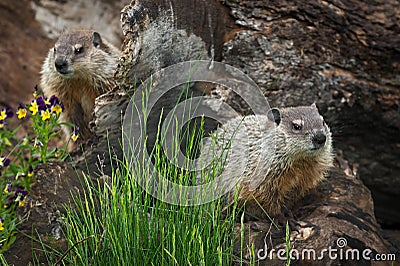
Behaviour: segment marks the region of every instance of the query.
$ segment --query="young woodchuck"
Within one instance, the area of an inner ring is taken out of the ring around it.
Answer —
[[[105,40],[101,38],[100,34],[91,30],[70,30],[61,34],[54,47],[50,49],[42,67],[40,85],[46,97],[56,95],[63,103],[65,107],[65,111],[60,115],[60,121],[71,123],[78,127],[80,136],[83,140],[87,139],[92,135],[88,125],[92,118],[92,114],[96,97],[110,90],[115,86],[114,74],[118,61],[120,51]],[[71,135],[72,127],[62,126],[67,138]]]
[[[217,155],[224,157],[224,167],[219,177],[219,185],[229,186],[229,191],[236,191],[236,185],[239,190],[238,195],[240,204],[245,203],[247,214],[261,218],[265,216],[259,205],[272,217],[277,217],[281,218],[288,205],[298,200],[321,181],[333,163],[331,136],[330,130],[319,113],[317,108],[315,104],[309,106],[304,106],[283,108],[279,110],[275,108],[271,109],[267,115],[255,115],[244,117],[239,117],[231,120],[217,130],[210,139],[204,142],[200,159],[209,161]],[[229,150],[228,154],[222,154],[223,150]],[[232,179],[236,180],[232,185]],[[208,169],[212,168],[209,164]]]

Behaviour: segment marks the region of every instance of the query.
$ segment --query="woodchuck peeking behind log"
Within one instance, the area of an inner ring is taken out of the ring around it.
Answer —
[[[116,84],[114,80],[114,73],[117,66],[120,52],[117,48],[102,38],[99,33],[91,30],[70,30],[62,33],[56,42],[54,47],[50,49],[42,67],[40,86],[47,98],[55,94],[64,104],[65,110],[60,117],[60,121],[71,123],[78,127],[80,136],[82,140],[86,140],[92,135],[89,127],[89,123],[92,119],[93,110],[96,97],[112,89]],[[62,126],[67,139],[71,135],[72,129],[66,126]]]
[[[330,130],[323,118],[319,113],[316,105],[307,106],[291,107],[279,109],[272,108],[267,115],[254,115],[234,118],[222,126],[204,143],[200,157],[203,166],[205,162],[210,162],[217,156],[223,156],[223,150],[229,150],[225,157],[224,167],[220,172],[220,185],[226,185],[236,177],[236,182],[230,186],[230,197],[238,187],[238,198],[240,204],[245,204],[246,213],[259,218],[266,218],[264,211],[258,206],[260,205],[270,217],[281,219],[284,211],[293,203],[300,199],[311,189],[315,187],[322,180],[333,163],[332,143]]]

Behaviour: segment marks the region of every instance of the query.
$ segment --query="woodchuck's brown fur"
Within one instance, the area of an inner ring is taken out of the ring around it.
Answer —
[[[96,97],[110,90],[115,86],[114,75],[115,70],[118,63],[119,54],[119,50],[105,40],[101,38],[100,34],[91,30],[70,30],[61,34],[54,47],[50,49],[42,67],[40,86],[47,98],[54,94],[63,102],[65,109],[60,118],[61,121],[71,123],[78,127],[81,140],[89,139],[92,134],[89,128],[89,123],[92,119],[92,114]],[[64,126],[63,129],[68,139],[72,132],[71,127]]]
[[[239,203],[246,205],[246,212],[261,218],[267,218],[259,205],[272,217],[282,217],[283,212],[288,205],[297,201],[322,180],[333,163],[332,143],[330,130],[319,113],[317,108],[314,104],[310,106],[291,107],[279,109],[271,109],[268,115],[255,115],[235,118],[219,128],[212,138],[205,142],[202,149],[201,158],[210,162],[211,158],[222,154],[223,149],[229,150],[225,157],[224,167],[219,178],[219,185],[230,187],[228,191],[235,191],[237,184],[239,191]]]

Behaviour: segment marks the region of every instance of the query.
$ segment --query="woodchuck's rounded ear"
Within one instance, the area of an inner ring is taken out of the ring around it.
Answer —
[[[102,40],[100,34],[97,32],[93,32],[93,43],[94,47],[99,48],[102,43]]]
[[[267,116],[270,121],[272,121],[276,123],[276,125],[279,125],[281,121],[281,113],[278,108],[272,108],[268,111]]]

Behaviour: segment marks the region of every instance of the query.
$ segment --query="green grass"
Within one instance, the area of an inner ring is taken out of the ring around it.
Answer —
[[[233,249],[235,238],[233,233],[236,220],[236,207],[231,208],[222,218],[222,210],[224,206],[221,200],[198,206],[183,206],[171,205],[162,201],[155,199],[140,187],[132,176],[127,163],[121,163],[119,170],[115,169],[109,181],[93,183],[90,178],[85,178],[86,185],[89,189],[81,196],[76,196],[73,206],[67,209],[66,222],[66,233],[70,249],[62,259],[62,264],[85,265],[231,265],[234,258]],[[190,182],[192,177],[176,167],[169,165],[160,154],[157,145],[156,167],[171,178],[183,182]]]
[[[242,235],[234,235],[234,227],[236,223],[238,210],[236,204],[227,209],[222,199],[216,200],[206,204],[195,206],[179,206],[166,203],[151,196],[135,181],[134,174],[139,174],[146,179],[150,179],[152,170],[148,160],[142,160],[138,158],[124,160],[113,166],[112,175],[106,180],[95,180],[85,175],[84,180],[86,189],[82,195],[75,195],[73,204],[66,208],[67,212],[65,217],[66,233],[69,249],[62,254],[53,249],[51,258],[57,257],[51,263],[57,262],[63,265],[229,265],[241,259],[235,257],[233,249],[234,245]],[[176,183],[187,185],[193,184],[195,177],[194,173],[171,164],[161,149],[162,138],[159,136],[157,143],[150,156],[155,168],[164,176]],[[199,129],[190,133],[186,132],[182,134],[186,139],[186,157],[193,157],[196,152],[194,146],[202,135],[201,124]],[[215,177],[205,177],[209,180]]]
[[[43,249],[47,251],[48,263],[60,265],[231,265],[235,263],[250,265],[258,265],[254,244],[249,247],[245,246],[245,234],[244,215],[240,212],[236,200],[228,209],[222,198],[208,203],[195,206],[183,206],[169,204],[150,195],[136,182],[135,175],[139,175],[146,180],[150,180],[154,169],[173,182],[185,185],[193,185],[196,179],[194,172],[176,166],[166,158],[162,145],[163,138],[159,127],[158,140],[148,160],[143,160],[137,157],[122,160],[112,167],[112,174],[108,178],[100,179],[84,176],[83,183],[85,189],[81,195],[74,195],[72,204],[66,207],[65,224],[65,234],[69,248],[62,252],[42,244]],[[181,133],[185,140],[186,158],[194,158],[197,151],[195,147],[204,133],[201,124],[185,128],[189,130]],[[220,170],[213,169],[207,173],[203,173],[202,180],[213,180]],[[251,258],[245,259],[242,255],[248,249]],[[182,148],[181,143],[175,143],[173,149]],[[238,222],[241,230],[234,231]],[[242,252],[234,251],[235,244]],[[222,162],[217,159],[218,168]]]
[[[146,194],[131,180],[124,180],[119,190],[113,185],[100,188],[94,195],[90,192],[82,199],[76,200],[77,211],[70,211],[67,215],[67,234],[70,245],[81,242],[71,249],[63,261],[76,265],[141,265],[228,265],[232,261],[233,231],[234,220],[230,218],[223,220],[221,216],[221,204],[217,202],[203,206],[189,207],[172,206],[151,198]],[[116,178],[122,177],[116,174]]]

